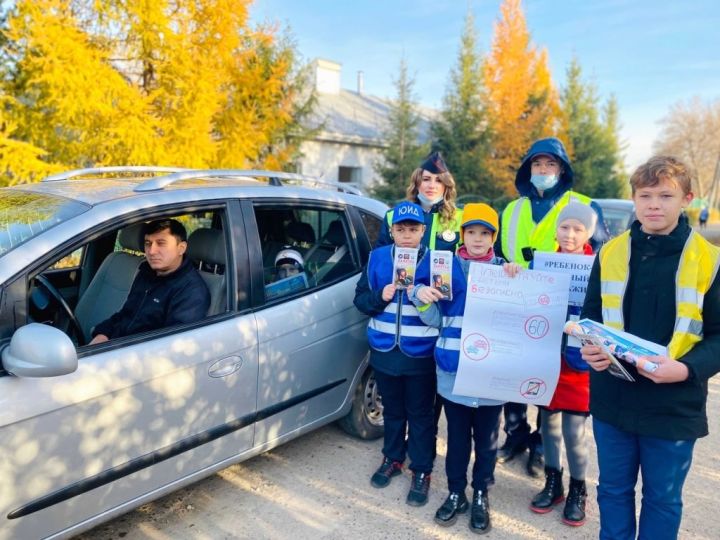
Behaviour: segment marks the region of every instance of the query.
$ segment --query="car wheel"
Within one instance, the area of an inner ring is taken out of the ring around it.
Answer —
[[[369,440],[380,438],[384,434],[383,410],[381,397],[379,393],[373,370],[368,368],[355,389],[351,411],[339,421],[340,426],[349,434],[362,439]]]

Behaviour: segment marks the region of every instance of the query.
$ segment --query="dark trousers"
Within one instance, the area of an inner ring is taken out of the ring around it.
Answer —
[[[634,540],[636,536],[635,488],[639,471],[642,475],[642,504],[639,519],[638,540],[673,540],[677,538],[682,516],[682,489],[691,465],[695,440],[671,440],[641,436],[623,431],[595,418],[592,424],[597,447],[599,471],[598,502],[600,513],[600,539],[615,540]]]
[[[504,415],[505,419],[504,430],[506,434],[506,441],[511,441],[512,447],[523,445],[533,448],[542,453],[542,440],[540,432],[540,415],[537,416],[537,427],[531,434],[531,428],[528,422],[527,413],[528,404],[507,402],[503,407]]]
[[[494,473],[498,444],[498,437],[502,405],[474,407],[465,406],[445,399],[444,404],[448,434],[447,441],[446,472],[448,479],[448,487],[451,492],[463,492],[467,485],[467,472],[472,450],[471,445],[474,441],[475,459],[472,474],[472,489],[486,491],[488,487],[494,484]]]
[[[436,376],[434,372],[426,374],[393,376],[376,370],[375,375],[379,390],[382,397],[384,424],[384,441],[383,452],[384,456],[395,461],[404,462],[407,453],[410,459],[410,470],[420,473],[428,473],[432,471],[435,446],[434,406],[436,386]]]

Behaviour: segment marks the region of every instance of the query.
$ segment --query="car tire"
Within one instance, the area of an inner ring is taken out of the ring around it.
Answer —
[[[351,411],[337,422],[346,433],[364,440],[374,440],[383,436],[384,430],[382,411],[382,402],[378,391],[373,369],[368,368],[363,375],[354,392]]]

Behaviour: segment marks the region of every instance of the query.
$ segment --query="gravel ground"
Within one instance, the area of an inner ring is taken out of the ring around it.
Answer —
[[[265,454],[226,469],[215,475],[90,531],[80,537],[86,540],[135,539],[179,540],[184,539],[284,538],[307,539],[364,538],[427,539],[476,538],[469,530],[464,515],[453,527],[443,528],[433,522],[433,514],[447,495],[444,471],[445,439],[440,437],[429,505],[415,509],[404,503],[410,477],[407,471],[384,490],[373,489],[368,479],[380,460],[381,441],[365,442],[350,438],[333,424]],[[493,529],[486,537],[498,539],[589,539],[598,537],[598,512],[595,500],[597,473],[594,442],[590,439],[591,460],[587,478],[589,488],[588,521],[584,527],[571,528],[560,522],[561,506],[547,515],[536,515],[528,509],[529,500],[543,485],[542,481],[529,478],[524,471],[524,460],[519,458],[496,469],[496,484],[490,493]],[[684,539],[717,539],[720,528],[720,513],[716,513],[714,494],[720,491],[720,376],[710,380],[708,408],[711,434],[697,443],[693,465],[685,489],[685,508],[680,537]]]

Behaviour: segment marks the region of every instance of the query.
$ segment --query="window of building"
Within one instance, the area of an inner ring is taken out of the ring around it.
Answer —
[[[338,178],[339,182],[346,183],[354,183],[359,184],[362,180],[362,169],[358,167],[339,166],[338,174]]]

